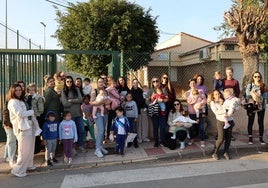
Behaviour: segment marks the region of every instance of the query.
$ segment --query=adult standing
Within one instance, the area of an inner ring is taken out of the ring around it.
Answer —
[[[227,88],[232,88],[234,91],[235,96],[239,98],[240,94],[240,90],[239,81],[233,78],[233,68],[231,67],[226,67],[225,71],[226,77],[227,78],[222,79],[223,89],[223,90]],[[232,141],[235,141],[235,139],[232,135]]]
[[[154,147],[164,146],[165,144],[165,138],[167,123],[166,118],[166,114],[160,113],[156,115],[154,115],[151,117],[153,126],[153,132],[154,142]],[[156,102],[161,103],[162,103],[163,106],[168,100],[167,92],[164,92],[162,88],[158,77],[153,77],[151,81],[151,89],[149,92],[150,99],[150,103],[153,103],[156,99]],[[160,130],[160,143],[159,140],[159,128]],[[166,96],[163,99],[162,95]]]
[[[233,68],[231,67],[227,67],[225,71],[226,75],[226,78],[222,79],[223,89],[223,90],[227,88],[232,88],[234,91],[235,96],[239,98],[240,94],[240,88],[238,80],[234,79],[233,76]]]
[[[71,112],[72,118],[76,125],[78,136],[78,142],[77,140],[78,150],[81,152],[85,152],[84,145],[84,139],[85,133],[82,115],[81,105],[82,103],[82,96],[79,89],[75,86],[73,78],[71,76],[67,76],[65,82],[65,86],[63,91],[62,92],[61,97],[61,101],[64,108],[64,111],[68,111]]]
[[[54,91],[55,84],[54,80],[52,76],[47,76],[45,79],[44,96],[45,100],[44,107],[44,113],[42,114],[46,114],[48,111],[52,111],[55,113],[55,117],[58,124],[61,120],[62,106],[59,96],[55,90]],[[43,117],[44,119],[44,116]]]
[[[189,123],[175,122],[172,121],[174,120],[180,116],[183,116],[184,112],[182,104],[180,100],[176,99],[175,99],[173,103],[173,107],[171,111],[169,112],[167,124],[169,125],[169,130],[167,134],[167,146],[171,149],[173,150],[176,149],[177,145],[177,139],[179,140],[180,144],[180,149],[184,149],[185,147],[185,141],[187,137],[188,129],[186,128]],[[175,131],[176,130],[177,130],[176,135],[176,139],[171,139]]]
[[[79,77],[78,76],[75,80],[75,85],[79,90],[83,98],[84,95],[83,90],[83,86],[82,79]]]
[[[104,154],[108,154],[108,151],[103,147],[103,143],[105,127],[107,123],[108,116],[107,114],[107,110],[105,110],[104,116],[101,116],[101,113],[99,109],[96,114],[97,119],[96,117],[94,120],[97,127],[96,140],[96,146],[95,155],[100,158],[104,156]],[[92,90],[91,95],[91,104],[94,106],[104,105],[107,101],[108,100],[104,100],[99,102],[96,101],[96,97],[99,92],[99,90],[103,90],[105,89],[104,80],[103,78],[98,78],[97,81],[97,88]]]
[[[13,165],[12,174],[18,177],[23,177],[27,175],[26,173],[27,169],[32,170],[36,169],[33,162],[35,138],[33,120],[32,122],[31,117],[35,115],[33,110],[27,110],[27,108],[24,99],[22,88],[19,84],[13,84],[10,88],[8,95],[8,108],[11,122],[13,126],[13,130],[18,142],[18,152],[17,163]]]
[[[14,134],[13,127],[10,121],[9,111],[7,107],[8,101],[5,103],[5,107],[3,111],[3,127],[5,131],[6,135],[6,143],[5,147],[4,156],[5,160],[9,162],[10,167],[12,168],[15,160],[16,150],[17,150],[16,137]]]
[[[257,112],[259,129],[259,143],[260,141],[261,145],[265,145],[266,144],[263,139],[264,127],[264,118],[266,106],[266,101],[268,88],[265,85],[262,79],[262,76],[260,72],[259,71],[255,71],[257,72],[254,72],[251,78],[251,83],[248,84],[246,88],[246,97],[247,99],[251,99],[254,98],[254,92],[251,91],[255,91],[259,92],[260,96],[260,100],[262,97],[262,100],[259,111]],[[256,112],[252,110],[247,110],[248,120],[248,128],[247,126],[248,132],[249,140],[248,144],[253,144],[253,139],[252,130]]]
[[[226,160],[229,160],[230,159],[229,154],[229,149],[231,141],[232,131],[234,124],[233,118],[230,116],[227,117],[228,122],[231,126],[229,128],[225,129],[223,128],[225,124],[226,116],[225,118],[226,112],[222,105],[224,100],[223,94],[222,94],[220,90],[214,90],[211,95],[211,100],[210,105],[211,109],[215,115],[216,116],[217,124],[217,132],[218,136],[216,141],[215,144],[215,148],[212,157],[217,160],[219,159],[218,154],[220,148],[223,142],[225,141],[224,146],[224,156]]]
[[[161,77],[161,86],[165,91],[166,89],[166,91],[168,95],[168,102],[167,100],[166,104],[167,118],[168,116],[169,111],[173,108],[173,103],[176,98],[176,95],[174,87],[172,85],[169,77],[168,74],[163,74]]]
[[[205,84],[204,86],[204,77],[202,75],[198,74],[196,75],[192,78],[196,79],[196,89],[201,90],[202,90],[205,95],[207,96],[208,92],[207,94],[207,88]]]
[[[137,79],[133,79],[132,84],[131,92],[133,97],[133,99],[136,103],[138,108],[138,131],[138,142],[141,143],[142,143],[142,141],[148,142],[149,141],[148,136],[148,119],[147,108],[144,97],[143,96],[143,91],[139,86],[138,87],[139,83]]]
[[[195,90],[196,92],[196,80],[194,79],[190,79],[189,81],[189,85],[190,89],[186,92],[186,96],[188,107],[189,117],[194,120],[197,120],[196,113],[194,107],[194,105],[198,102],[198,98],[196,98],[193,94]],[[190,143],[188,144],[193,144],[194,140],[194,139],[198,134],[199,132],[199,136],[201,141],[201,147],[205,147],[205,135],[204,124],[204,120],[202,112],[200,114],[198,123],[193,125],[190,129]],[[205,105],[207,101],[206,98],[203,98],[201,102],[199,103],[200,107],[201,105]],[[198,91],[200,94],[204,94],[202,90],[198,90]]]
[[[121,102],[120,94],[116,88],[116,82],[113,77],[108,77],[108,87],[106,89],[108,96],[116,101],[118,106],[120,106]],[[116,113],[114,108],[113,110],[112,108],[108,110],[108,119],[106,133],[106,139],[109,139],[110,134],[110,130],[114,119],[116,117]]]
[[[126,79],[124,77],[120,76],[117,81],[117,85],[116,87],[119,93],[121,98],[121,102],[123,102],[125,99],[126,94],[130,91],[129,87],[127,85]]]

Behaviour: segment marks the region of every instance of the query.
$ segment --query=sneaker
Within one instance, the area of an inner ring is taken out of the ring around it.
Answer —
[[[230,160],[230,158],[229,154],[225,152],[224,155],[224,156],[226,160]]]
[[[248,144],[251,145],[253,144],[253,139],[254,138],[250,137],[249,138]]]
[[[14,164],[13,162],[14,161],[9,161],[9,165],[12,169]]]
[[[96,149],[94,154],[99,158],[102,158],[104,156],[100,149]]]
[[[142,143],[142,139],[140,139],[138,138],[137,140],[140,145]]]
[[[180,148],[181,150],[185,149],[185,143],[184,142],[180,142]]]
[[[58,163],[58,160],[55,158],[53,158],[52,161],[54,163]]]
[[[215,152],[212,156],[213,159],[218,160],[219,160],[218,156]]]
[[[72,164],[72,158],[70,158],[69,157],[68,164]]]
[[[203,149],[205,146],[205,141],[201,141],[200,144],[200,145]]]
[[[101,151],[104,155],[108,154],[108,152],[105,148],[101,147]]]
[[[27,170],[32,171],[36,170],[36,166],[31,166],[33,167],[28,167]]]
[[[261,138],[260,136],[259,141],[261,145],[266,145],[265,141],[264,143],[262,136]]]
[[[13,174],[15,176],[20,177],[24,177],[28,175],[25,173],[20,174],[16,172],[13,170],[12,169],[11,174]]]
[[[172,139],[176,139],[176,135],[175,134],[170,138]]]
[[[65,164],[68,163],[68,158],[66,157],[64,157],[64,162]]]
[[[142,141],[146,142],[150,142],[150,139],[148,138],[146,138]]]
[[[228,129],[231,125],[228,123],[226,123],[223,128],[224,129]]]
[[[46,166],[53,166],[52,162],[49,160],[46,161]]]

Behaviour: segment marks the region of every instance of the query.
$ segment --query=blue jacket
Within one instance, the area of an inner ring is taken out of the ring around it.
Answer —
[[[58,125],[55,119],[53,122],[49,121],[48,116],[49,118],[49,115],[53,114],[55,117],[55,113],[51,111],[50,111],[46,113],[46,120],[42,127],[42,135],[44,140],[48,140],[57,139],[58,137],[58,132],[57,127],[58,129]]]
[[[125,116],[121,117],[124,118],[125,122],[124,125],[119,119],[121,118],[116,117],[113,124],[111,128],[112,131],[114,131],[114,134],[117,134],[118,130],[118,126],[124,126],[122,127],[126,130],[125,131],[127,135],[130,130],[130,124],[127,117]]]

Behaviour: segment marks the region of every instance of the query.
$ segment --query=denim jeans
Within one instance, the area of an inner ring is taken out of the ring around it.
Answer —
[[[77,144],[79,147],[83,147],[84,145],[85,130],[84,127],[83,118],[81,117],[73,117],[72,119],[75,123],[77,128],[78,140]]]
[[[190,129],[190,137],[191,139],[196,137],[199,133],[199,137],[201,141],[204,141],[205,140],[205,136],[204,121],[204,117],[203,119],[202,114],[200,114],[199,121],[199,123],[197,124],[193,124],[193,125]],[[196,120],[196,114],[189,114],[189,116],[192,120]]]
[[[159,144],[159,138],[158,133],[160,127],[160,143],[163,144],[164,144],[165,140],[166,128],[167,123],[166,122],[166,117],[164,116],[156,116],[154,115],[150,118],[152,119],[153,129],[153,133],[155,144]]]
[[[103,143],[104,133],[108,117],[107,113],[106,115],[105,113],[104,116],[100,116],[102,115],[99,112],[95,115],[98,117],[94,119],[94,120],[96,124],[97,129],[96,138],[96,149],[100,149],[101,148]]]
[[[16,138],[13,132],[13,129],[9,127],[5,127],[4,130],[5,128],[6,136],[7,138],[5,147],[4,158],[5,158],[9,161],[14,161],[15,159],[16,151],[17,149]]]

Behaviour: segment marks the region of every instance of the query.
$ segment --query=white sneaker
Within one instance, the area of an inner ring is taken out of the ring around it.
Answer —
[[[9,165],[12,169],[14,164],[13,162],[14,161],[9,161]]]
[[[28,167],[27,170],[31,171],[36,170],[36,166],[31,166],[33,167]]]
[[[11,174],[13,174],[15,176],[20,177],[24,177],[28,175],[25,173],[20,174],[16,172],[13,170],[12,169]]]
[[[101,151],[104,155],[108,154],[108,152],[105,148],[101,147]]]
[[[69,158],[68,164],[72,164],[72,158]]]
[[[68,158],[66,157],[64,157],[64,162],[65,164],[68,163]]]
[[[102,158],[104,156],[100,149],[96,149],[94,154],[99,158]]]
[[[223,128],[224,129],[228,129],[231,125],[228,123],[226,123]]]
[[[141,144],[142,143],[142,139],[138,139],[138,143]]]
[[[172,139],[176,139],[176,135],[174,135],[170,138]]]
[[[146,138],[142,141],[146,142],[150,142],[150,139],[148,138]]]

